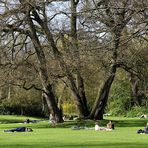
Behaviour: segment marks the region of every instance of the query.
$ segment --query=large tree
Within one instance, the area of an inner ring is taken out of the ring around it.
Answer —
[[[93,0],[95,1],[87,1],[87,5],[89,3],[90,6],[92,6],[90,10],[86,5],[86,16],[88,17],[89,23],[92,22],[96,21],[97,22],[95,23],[100,25],[96,28],[94,30],[98,31],[100,27],[100,32],[102,28],[102,31],[103,41],[107,33],[109,43],[108,42],[104,42],[104,46],[110,55],[111,56],[108,60],[109,64],[108,71],[108,75],[105,80],[103,85],[99,92],[91,112],[90,115],[91,118],[99,119],[103,119],[103,113],[104,113],[108,98],[111,86],[114,80],[117,70],[118,67],[122,68],[131,73],[134,73],[131,67],[129,68],[127,64],[126,63],[126,59],[123,60],[121,57],[121,48],[122,50],[126,47],[125,45],[131,40],[138,35],[141,31],[146,29],[145,25],[143,25],[142,29],[138,27],[144,22],[140,21],[139,25],[134,28],[134,31],[130,33],[131,34],[127,37],[124,36],[124,32],[130,27],[131,22],[136,22],[132,20],[137,20],[137,18],[136,18],[141,12],[145,12],[146,9],[141,7],[144,3],[143,1],[143,4],[139,3],[136,1],[123,0],[119,1],[109,0],[103,0],[97,1]],[[98,36],[99,40],[101,39],[100,35],[99,37]]]
[[[55,53],[56,47],[54,44],[54,41],[47,24],[46,10],[46,6],[44,1],[19,1],[15,3],[9,3],[5,2],[0,6],[5,8],[3,10],[2,8],[1,23],[1,29],[3,34],[5,35],[9,34],[11,36],[10,39],[12,39],[13,44],[13,49],[17,48],[15,47],[17,46],[15,45],[20,43],[19,36],[23,36],[24,43],[30,42],[33,46],[37,57],[38,63],[38,70],[42,86],[42,90],[48,106],[49,110],[49,111],[53,116],[56,122],[61,122],[63,121],[61,112],[60,112],[58,107],[57,104],[56,99],[49,77],[47,66],[47,60],[46,58],[43,43],[44,45],[44,33],[46,37],[47,33],[49,33],[48,34],[47,38],[50,44],[54,51]],[[39,16],[43,16],[44,18],[42,21]],[[25,45],[22,45],[22,51],[24,46]],[[6,39],[9,40],[9,38]],[[13,7],[10,6],[12,5]],[[41,11],[42,13],[39,12]]]

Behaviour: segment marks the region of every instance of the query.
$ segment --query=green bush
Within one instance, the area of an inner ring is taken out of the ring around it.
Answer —
[[[113,84],[112,85],[108,102],[107,111],[108,112],[112,115],[115,116],[126,116],[127,112],[131,109],[131,96],[130,87],[128,79],[124,73],[123,71],[119,71],[117,74],[117,75]]]
[[[148,115],[148,108],[137,106],[133,106],[135,107],[132,107],[130,111],[128,111],[126,116],[129,117],[139,117],[143,114],[144,114]]]

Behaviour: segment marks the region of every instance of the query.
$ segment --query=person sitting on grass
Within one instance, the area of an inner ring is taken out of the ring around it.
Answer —
[[[145,128],[144,129],[145,134],[148,134],[148,123],[147,123]]]
[[[110,129],[114,130],[115,129],[114,124],[111,120],[107,123],[107,128]]]
[[[24,127],[19,127],[17,128],[16,128],[8,130],[4,130],[4,132],[30,132],[34,131],[30,128]]]
[[[26,119],[24,122],[25,124],[29,124],[30,123],[30,119]]]
[[[98,122],[96,122],[95,125],[95,131],[110,131],[113,130],[108,128],[102,127],[100,126]]]

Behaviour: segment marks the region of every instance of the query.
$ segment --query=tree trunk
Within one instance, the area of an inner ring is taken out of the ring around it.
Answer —
[[[83,79],[79,73],[77,74],[77,78],[78,92],[80,97],[82,101],[83,111],[83,115],[85,119],[89,114],[90,113],[88,109],[87,100],[85,93],[85,91]]]
[[[33,23],[32,19],[30,15],[30,13],[29,11],[27,16],[28,20],[28,23],[30,27],[31,33],[31,39],[33,43],[37,56],[39,63],[39,71],[41,82],[42,80],[43,92],[47,103],[48,109],[49,107],[50,112],[55,120],[55,122],[63,122],[62,114],[61,113],[57,106],[56,99],[56,98],[53,92],[51,84],[50,85],[48,75],[46,63],[46,58],[44,54],[44,52],[41,45],[40,44],[38,37],[36,33],[35,25]]]
[[[63,122],[62,112],[60,110],[57,105],[57,103],[54,95],[52,91],[52,88],[50,84],[49,83],[46,89],[45,87],[45,92],[47,93],[44,93],[45,98],[47,103],[47,105],[49,109],[50,115],[51,113],[54,119],[57,123]]]
[[[102,120],[103,118],[104,111],[107,104],[107,102],[111,86],[115,76],[117,67],[115,66],[117,65],[113,65],[111,69],[111,71],[110,75],[105,82],[98,96],[96,99],[96,102],[95,102],[92,110],[90,114],[90,118],[93,119],[97,119]]]
[[[116,64],[117,56],[117,50],[119,47],[121,32],[121,30],[120,29],[113,32],[114,40],[113,42],[114,46],[112,56],[113,63],[111,67],[110,74],[109,76],[104,83],[104,84],[100,92],[100,93],[96,99],[96,100],[93,107],[91,112],[90,114],[90,118],[95,119],[97,119],[102,120],[103,118],[104,111],[107,104],[109,94],[110,90],[112,84],[116,73],[117,67],[117,62]]]
[[[79,111],[80,117],[84,118],[84,117],[88,115],[88,111],[86,98],[85,96],[84,89],[83,80],[79,81],[80,83],[81,81],[81,86],[83,86],[83,89],[82,87],[78,87],[81,88],[81,91],[79,91],[77,86],[76,85],[75,80],[72,74],[69,70],[62,56],[62,55],[58,49],[54,41],[53,36],[48,27],[48,26],[47,22],[43,22],[40,17],[36,11],[33,11],[34,16],[36,21],[39,23],[47,38],[53,51],[53,53],[56,59],[59,63],[62,69],[66,74],[69,81],[69,85],[75,97],[76,104]],[[72,36],[74,40],[74,46],[77,51],[77,43],[76,26],[76,12],[75,12],[73,12],[74,16],[72,15],[73,20],[74,24],[72,31]],[[74,3],[75,4],[71,6],[73,7],[73,6],[75,7],[74,10],[76,11],[76,5],[77,5],[78,1],[78,0],[76,2],[72,0]],[[81,95],[78,93],[81,92]],[[84,98],[81,98],[82,97]]]
[[[81,68],[80,67],[80,58],[78,45],[77,32],[77,6],[79,2],[79,0],[71,0],[71,37],[73,42],[74,54],[75,59],[77,64],[77,71],[76,76],[77,74],[77,88],[78,92],[73,91],[74,94],[76,98],[76,100],[79,100],[79,103],[77,103],[77,106],[79,110],[80,116],[83,118],[87,117],[89,114],[88,106],[87,105],[87,101],[85,93],[84,82],[80,72]]]

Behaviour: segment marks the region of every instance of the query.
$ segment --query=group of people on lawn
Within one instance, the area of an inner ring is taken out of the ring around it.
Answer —
[[[107,127],[105,128],[106,127],[101,127],[97,121],[95,124],[95,130],[97,131],[101,130],[108,131],[114,130],[114,123],[113,125],[112,121],[110,121],[107,123]],[[26,127],[17,127],[17,128],[6,130],[3,131],[5,132],[30,132],[34,131],[30,128]]]
[[[95,129],[94,127],[95,131],[110,131],[115,129],[114,123],[110,120],[107,124],[106,127],[101,127],[98,121],[97,123],[96,121],[95,125]],[[30,132],[34,131],[30,128],[26,127],[19,127],[12,129],[8,130],[4,130],[4,132]],[[144,129],[139,129],[137,132],[137,134],[148,134],[148,123],[147,123]]]
[[[115,124],[111,122],[113,121],[109,121],[107,124],[107,127],[101,127],[97,121],[95,125],[95,130],[98,131],[102,131],[100,130],[106,131],[110,131],[115,129],[114,125]],[[148,121],[144,129],[139,129],[137,132],[137,134],[148,134]]]

